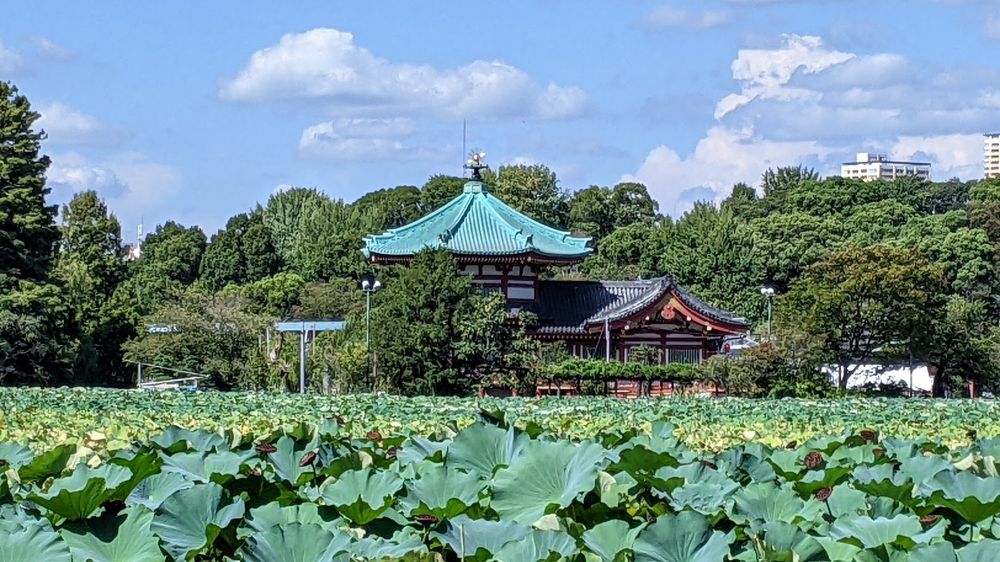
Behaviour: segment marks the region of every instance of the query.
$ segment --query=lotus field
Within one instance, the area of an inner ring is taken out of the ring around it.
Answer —
[[[145,442],[173,425],[194,429],[225,430],[260,435],[303,422],[317,424],[336,415],[353,423],[343,429],[360,438],[373,428],[386,435],[449,435],[475,421],[480,411],[496,412],[521,429],[535,423],[551,435],[562,438],[591,438],[606,433],[634,428],[648,431],[654,421],[671,421],[679,438],[692,449],[715,453],[741,443],[758,442],[775,447],[820,436],[835,436],[864,427],[877,428],[882,434],[907,439],[933,438],[953,447],[968,445],[967,431],[975,429],[981,437],[1000,435],[1000,402],[962,400],[944,401],[889,399],[804,400],[678,399],[625,400],[605,398],[539,399],[407,398],[369,395],[329,396],[263,393],[161,392],[91,389],[0,388],[0,440],[25,444],[39,452],[63,443],[77,444],[79,455],[96,454],[104,457],[137,441]]]
[[[372,430],[363,439],[351,438],[353,427],[333,421],[258,436],[172,427],[147,442],[127,447],[108,460],[72,463],[76,446],[65,443],[39,454],[11,442],[0,445],[5,472],[0,480],[0,561],[9,562],[220,560],[287,562],[390,559],[536,561],[540,560],[721,562],[726,561],[993,561],[1000,552],[1000,485],[995,460],[1000,454],[1000,440],[982,440],[952,450],[934,441],[884,438],[869,429],[839,437],[818,438],[777,448],[749,442],[714,455],[696,452],[678,440],[670,423],[655,422],[649,432],[606,432],[593,439],[561,440],[533,425],[523,432],[486,415],[494,423],[475,423],[448,438],[389,437]]]

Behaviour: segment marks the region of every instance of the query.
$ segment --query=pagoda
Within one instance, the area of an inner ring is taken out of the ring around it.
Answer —
[[[474,177],[464,185],[463,192],[448,203],[412,223],[364,238],[363,254],[374,264],[405,263],[424,248],[442,248],[452,253],[459,267],[485,293],[503,294],[513,314],[525,309],[538,315],[538,322],[531,335],[543,341],[563,341],[574,356],[628,361],[630,350],[642,345],[657,349],[660,363],[697,363],[721,349],[725,338],[744,335],[750,327],[744,319],[706,303],[678,285],[670,276],[646,280],[618,281],[551,280],[541,275],[548,266],[568,266],[580,263],[593,252],[591,238],[574,236],[525,216],[493,195],[474,167]]]

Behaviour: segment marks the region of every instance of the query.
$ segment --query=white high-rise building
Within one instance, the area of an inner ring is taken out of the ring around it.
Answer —
[[[1000,133],[989,133],[985,135],[984,148],[984,177],[988,179],[1000,177]]]
[[[885,154],[865,153],[857,153],[856,161],[843,163],[841,167],[841,177],[869,181],[880,179],[891,180],[899,177],[912,176],[927,180],[930,176],[931,164],[923,162],[894,161],[888,159]]]

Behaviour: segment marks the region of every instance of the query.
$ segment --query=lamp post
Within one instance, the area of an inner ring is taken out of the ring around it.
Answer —
[[[772,326],[772,302],[776,291],[771,287],[765,286],[760,289],[761,295],[767,300],[767,330],[766,335],[768,340],[771,340]]]
[[[371,358],[370,339],[370,324],[371,302],[372,294],[378,291],[382,285],[374,276],[369,275],[364,278],[361,283],[361,289],[366,295],[366,354],[368,358],[369,368],[372,380],[372,385],[374,385],[374,366]]]

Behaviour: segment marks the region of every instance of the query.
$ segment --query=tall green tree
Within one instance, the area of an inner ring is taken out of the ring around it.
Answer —
[[[463,301],[455,312],[456,338],[452,345],[462,382],[468,385],[469,390],[475,387],[500,387],[523,391],[533,386],[532,369],[537,362],[538,344],[528,335],[527,330],[535,326],[536,318],[531,312],[522,312],[513,321],[503,294],[494,293],[489,295],[473,295]]]
[[[838,384],[843,389],[860,366],[876,360],[878,351],[904,341],[923,339],[930,328],[926,317],[938,313],[946,290],[944,273],[939,266],[928,261],[918,250],[893,248],[889,246],[872,246],[864,248],[850,248],[833,253],[807,268],[799,278],[792,282],[789,292],[778,299],[777,307],[779,331],[785,327],[794,331],[825,336],[827,357],[838,367]]]
[[[591,234],[598,242],[617,228],[623,228],[639,222],[654,220],[657,214],[658,204],[649,195],[647,188],[640,183],[618,183],[612,188],[593,186],[577,191],[569,200],[569,225],[572,230]]]
[[[80,331],[80,351],[75,368],[75,381],[102,384],[115,384],[116,374],[123,370],[120,348],[129,331],[118,324],[115,318],[106,311],[107,302],[124,279],[126,273],[120,223],[94,191],[78,193],[62,210],[61,238],[55,275],[61,280]]]
[[[370,192],[364,195],[352,204],[352,207],[365,211],[370,209],[382,216],[381,223],[378,230],[384,230],[401,226],[409,223],[427,214],[431,210],[425,207],[420,189],[414,186],[402,185],[388,189],[382,189]]]
[[[264,224],[262,211],[258,210],[249,214],[243,213],[234,216],[227,221],[226,227],[213,236],[205,251],[200,268],[200,280],[213,290],[218,290],[229,284],[240,284],[254,282],[274,274],[278,271],[281,261],[271,242],[270,233]]]
[[[428,212],[438,208],[461,194],[464,184],[469,180],[465,178],[439,174],[431,176],[423,186],[420,194],[422,207]]]
[[[434,395],[463,393],[468,387],[467,382],[461,379],[451,345],[457,339],[456,311],[468,296],[471,287],[469,278],[459,273],[455,260],[446,250],[425,250],[418,253],[408,265],[397,267],[393,275],[384,279],[384,289],[377,294],[371,320],[372,349],[378,372],[377,388],[409,395]]]
[[[501,165],[497,171],[487,170],[483,171],[483,179],[497,197],[515,209],[545,224],[558,228],[567,228],[569,221],[569,197],[559,186],[556,174],[546,166],[541,164],[525,165]]]
[[[68,381],[76,350],[75,331],[71,310],[60,288],[51,282],[54,252],[60,234],[55,223],[56,207],[45,204],[49,192],[44,177],[51,160],[40,153],[44,133],[32,128],[40,115],[32,109],[29,101],[10,83],[0,82],[0,381],[7,383],[34,383]]]

